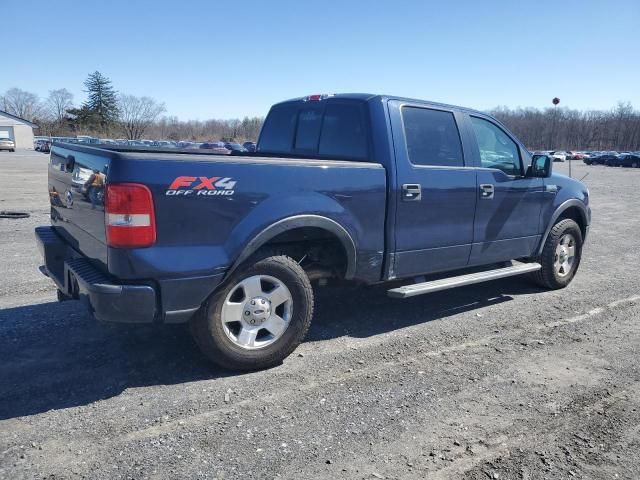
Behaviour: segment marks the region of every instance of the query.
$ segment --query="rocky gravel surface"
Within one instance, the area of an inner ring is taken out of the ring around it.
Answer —
[[[331,286],[317,289],[317,312],[307,340],[279,368],[242,375],[223,371],[206,364],[183,327],[159,328],[101,324],[92,320],[77,302],[58,303],[51,283],[36,270],[40,263],[32,228],[47,223],[46,154],[0,152],[0,210],[19,209],[32,213],[28,220],[0,219],[0,478],[94,479],[251,478],[438,479],[629,479],[640,478],[640,311],[638,240],[640,232],[640,170],[574,164],[573,176],[584,177],[592,195],[593,223],[578,276],[565,291],[543,292],[521,277],[402,300],[389,299],[382,287]]]

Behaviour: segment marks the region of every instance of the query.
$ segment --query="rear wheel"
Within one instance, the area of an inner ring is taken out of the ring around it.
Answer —
[[[551,289],[558,289],[566,287],[574,277],[580,264],[582,249],[582,233],[577,223],[571,219],[563,219],[554,225],[546,240],[542,253],[536,260],[542,266],[541,270],[533,273],[533,278],[539,285]]]
[[[253,370],[272,367],[281,363],[302,341],[310,325],[313,313],[313,291],[306,273],[292,258],[282,255],[263,258],[233,273],[220,290],[215,292],[198,314],[191,320],[191,330],[195,341],[208,359],[226,368],[237,370]]]

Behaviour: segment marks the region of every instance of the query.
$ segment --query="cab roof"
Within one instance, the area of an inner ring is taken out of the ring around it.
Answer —
[[[360,101],[370,103],[378,101],[383,101],[394,100],[431,107],[443,108],[485,116],[491,116],[484,112],[465,107],[425,100],[396,96],[380,94],[360,93],[339,93],[337,94],[322,94],[310,95],[303,97],[294,98],[277,103],[273,106],[289,103],[302,102],[310,101],[310,97],[323,97],[320,99],[312,99],[318,101],[323,101],[333,99],[346,99]]]

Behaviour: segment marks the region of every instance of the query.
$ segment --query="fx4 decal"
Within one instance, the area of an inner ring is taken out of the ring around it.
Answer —
[[[235,193],[234,188],[237,182],[229,177],[211,177],[201,176],[197,177],[193,176],[180,176],[175,178],[166,191],[164,195],[171,196],[229,196]]]

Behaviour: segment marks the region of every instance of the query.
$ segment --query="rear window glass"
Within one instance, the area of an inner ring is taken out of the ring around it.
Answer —
[[[299,103],[274,107],[265,122],[258,145],[258,151],[278,154],[291,153],[335,158],[356,159],[366,159],[368,150],[366,109],[363,104],[352,102],[311,102],[303,104]]]
[[[259,151],[278,153],[289,153],[292,147],[294,131],[296,123],[296,116],[298,112],[297,106],[292,104],[279,106],[272,108],[266,120],[260,136],[259,147]]]
[[[328,104],[325,111],[319,147],[319,154],[329,156],[340,156],[359,159],[364,159],[367,154],[367,145],[366,126],[364,112],[360,105],[350,104]]]
[[[300,110],[298,120],[298,124],[296,132],[295,146],[295,150],[298,150],[308,152],[316,152],[319,138],[322,119],[322,110],[319,108],[308,108]]]
[[[402,114],[408,153],[411,163],[415,165],[442,166],[456,167],[463,166],[463,156],[460,138],[453,114],[450,112],[413,107],[403,107]]]

